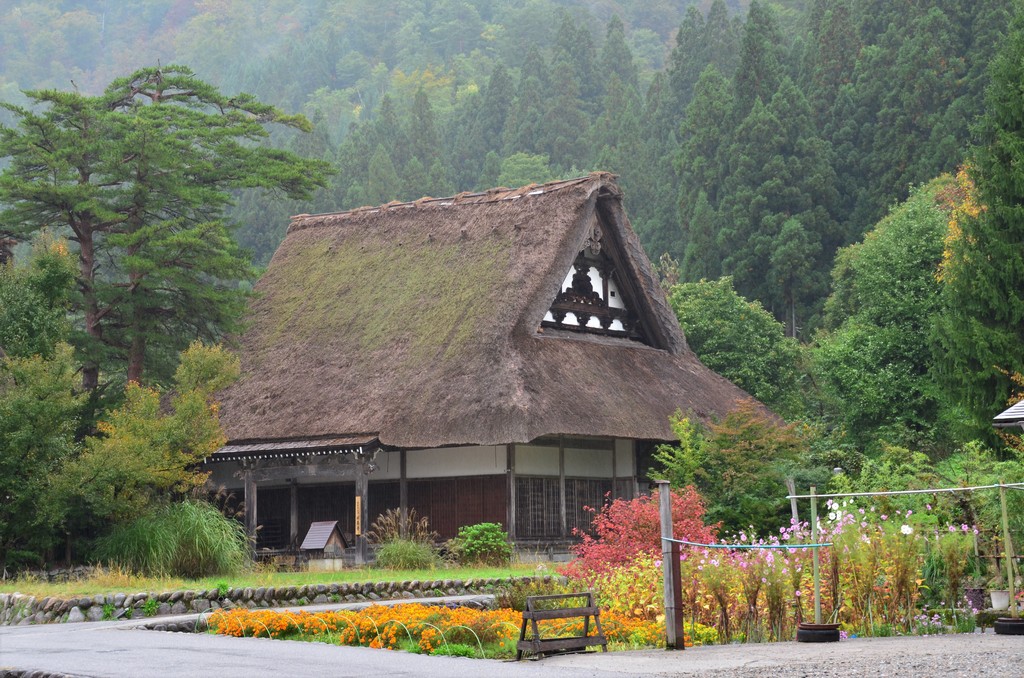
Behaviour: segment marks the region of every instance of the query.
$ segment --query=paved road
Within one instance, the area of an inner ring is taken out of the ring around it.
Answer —
[[[989,634],[852,640],[826,645],[787,643],[692,648],[683,652],[647,651],[553,657],[541,661],[517,663],[415,655],[398,652],[273,640],[139,630],[135,621],[0,627],[0,676],[4,669],[35,670],[77,676],[120,678],[162,676],[170,678],[323,676],[497,678],[554,676],[558,678],[633,678],[637,676],[731,676],[755,678],[809,676],[890,676],[904,678],[940,676],[1024,676],[1024,637]]]

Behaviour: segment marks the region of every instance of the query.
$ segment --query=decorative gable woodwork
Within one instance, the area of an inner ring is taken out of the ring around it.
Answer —
[[[546,327],[585,333],[623,337],[649,344],[638,316],[631,310],[634,305],[623,296],[623,288],[618,279],[620,273],[607,249],[600,221],[596,219],[593,227],[565,278],[556,297],[540,325]]]

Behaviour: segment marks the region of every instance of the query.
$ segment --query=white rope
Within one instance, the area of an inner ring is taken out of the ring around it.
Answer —
[[[847,493],[802,495],[787,495],[786,499],[832,498],[855,497],[869,497],[902,495],[946,493],[971,492],[979,490],[996,489],[1003,487],[1010,489],[1024,489],[1024,483],[1008,483],[982,486],[949,488],[940,488],[916,490]]]

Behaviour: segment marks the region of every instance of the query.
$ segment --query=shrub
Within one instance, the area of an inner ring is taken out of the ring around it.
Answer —
[[[606,573],[617,566],[629,563],[641,552],[657,557],[661,552],[661,534],[657,493],[628,500],[618,499],[604,506],[593,519],[594,536],[583,534],[581,543],[573,548],[576,559],[561,569],[568,576],[589,581],[592,575]],[[703,519],[705,508],[702,499],[691,486],[682,490],[672,490],[672,510],[675,538],[710,544],[715,538],[715,529],[705,525]]]
[[[181,502],[161,505],[131,522],[117,527],[98,542],[95,553],[97,559],[154,576],[174,576],[192,579],[208,576],[238,573],[248,564],[250,543],[241,524],[224,516],[212,505],[205,501],[186,500]]]
[[[456,537],[448,542],[448,548],[459,564],[475,564],[502,565],[511,562],[512,548],[508,541],[508,536],[498,523],[480,523],[475,525],[460,527]]]
[[[602,607],[626,616],[655,621],[664,612],[663,593],[663,578],[661,562],[648,553],[639,553],[631,563],[621,565],[594,577],[591,584],[596,591]]]
[[[398,540],[404,540],[427,544],[432,544],[437,541],[438,537],[437,533],[430,529],[428,517],[417,517],[415,509],[408,509],[404,521],[400,509],[392,508],[381,514],[371,525],[366,535],[370,543],[384,544]]]
[[[406,539],[399,538],[388,541],[380,546],[376,555],[376,562],[379,567],[386,569],[404,570],[427,569],[435,567],[438,561],[438,555],[432,544]]]

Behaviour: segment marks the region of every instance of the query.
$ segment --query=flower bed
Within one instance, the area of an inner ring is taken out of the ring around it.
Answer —
[[[967,601],[963,590],[977,528],[966,524],[943,524],[928,504],[919,513],[909,509],[884,511],[850,501],[825,503],[818,541],[833,544],[819,550],[823,620],[841,624],[845,635],[931,634],[974,630],[976,612]],[[748,548],[740,550],[684,547],[681,554],[682,594],[686,627],[714,627],[718,642],[792,640],[798,623],[813,620],[812,550],[786,547],[812,542],[808,523],[794,523],[765,538],[743,532],[719,543],[739,543]],[[607,563],[595,557],[596,549],[579,549],[579,559],[562,571],[579,579],[578,587],[595,589],[602,607],[635,618],[660,619],[663,613],[661,556],[652,554],[658,540],[648,539],[647,549],[634,549],[628,559]],[[607,509],[603,514],[606,519],[614,516]]]
[[[374,606],[358,611],[338,611],[317,613],[238,609],[218,612],[209,618],[209,627],[214,633],[239,637],[263,637],[318,641],[338,644],[438,654],[462,654],[479,657],[508,657],[514,654],[522,617],[520,612],[511,609],[481,610],[463,607],[413,605]],[[612,647],[656,647],[664,644],[664,627],[662,622],[646,620],[611,612],[602,612],[601,619],[603,629]],[[544,637],[583,635],[583,620],[556,620],[539,623]],[[590,634],[596,634],[596,626],[591,623]],[[705,635],[707,630],[697,629]]]

